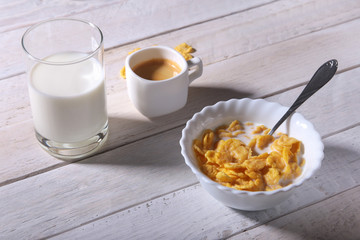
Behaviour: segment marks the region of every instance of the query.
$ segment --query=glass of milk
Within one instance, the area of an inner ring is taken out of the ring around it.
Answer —
[[[108,131],[108,121],[106,105],[105,83],[105,75],[103,59],[103,36],[101,30],[93,24],[82,20],[61,18],[41,22],[29,28],[22,37],[22,46],[26,54],[27,64],[27,81],[36,137],[42,147],[53,156],[66,160],[72,160],[84,158],[96,152],[107,139]]]

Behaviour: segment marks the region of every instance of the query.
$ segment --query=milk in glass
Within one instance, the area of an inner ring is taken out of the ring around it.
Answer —
[[[44,138],[59,142],[67,143],[83,141],[97,134],[107,123],[107,117],[104,78],[104,71],[99,61],[91,57],[86,60],[77,63],[57,65],[47,64],[48,63],[67,63],[84,58],[89,55],[76,52],[66,52],[52,55],[44,59],[47,63],[39,63],[34,67],[30,73],[29,89],[33,118],[36,131]]]

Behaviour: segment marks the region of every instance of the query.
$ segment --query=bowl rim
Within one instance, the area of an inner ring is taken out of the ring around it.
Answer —
[[[287,110],[288,108],[276,102],[272,102],[262,99],[253,99],[247,98],[237,99],[233,98],[225,101],[220,101],[212,105],[207,106],[203,108],[200,112],[195,113],[192,118],[188,120],[185,127],[182,131],[182,135],[179,142],[181,147],[181,153],[185,160],[186,165],[189,167],[199,180],[211,185],[222,191],[230,192],[236,195],[246,195],[250,196],[263,195],[273,195],[277,193],[289,191],[298,187],[311,177],[321,166],[322,161],[324,157],[324,145],[321,139],[320,134],[316,131],[314,126],[311,122],[307,120],[299,113],[295,112],[294,115],[296,114],[298,118],[307,123],[309,130],[313,132],[315,139],[320,145],[318,158],[317,163],[306,176],[301,179],[300,181],[294,182],[282,188],[271,191],[254,191],[238,190],[233,188],[227,187],[216,182],[211,179],[206,175],[196,166],[195,166],[186,153],[186,141],[188,137],[187,134],[190,128],[190,126],[196,122],[198,117],[204,116],[208,111],[212,111],[217,109],[220,105],[229,104],[233,102],[244,102],[259,101],[265,104],[273,104],[278,108],[284,108]],[[192,141],[194,139],[189,139]]]

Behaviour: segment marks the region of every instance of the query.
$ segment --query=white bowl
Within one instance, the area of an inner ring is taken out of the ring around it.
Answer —
[[[251,121],[249,122],[260,123],[270,128],[281,118],[288,108],[276,103],[269,102],[262,99],[258,99],[254,100],[246,98],[244,99],[234,99],[219,102],[214,105],[206,107],[192,117],[187,123],[182,132],[182,137],[180,141],[181,151],[186,163],[197,177],[204,189],[216,199],[225,205],[236,209],[245,210],[260,210],[273,207],[286,199],[292,194],[294,189],[299,186],[313,175],[316,170],[320,168],[322,160],[324,156],[324,146],[319,135],[311,123],[304,118],[301,114],[295,113],[282,124],[277,131],[284,133],[296,138],[302,142],[304,146],[304,152],[305,164],[301,175],[293,181],[293,183],[283,188],[272,191],[242,191],[226,187],[210,179],[200,170],[192,148],[193,140],[200,137],[205,129],[213,129],[224,124],[228,124],[235,119],[241,122]]]

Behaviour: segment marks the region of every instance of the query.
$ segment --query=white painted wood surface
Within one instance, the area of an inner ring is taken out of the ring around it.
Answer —
[[[246,1],[118,1],[114,0],[102,1],[0,1],[0,44],[3,50],[0,59],[0,186],[0,239],[39,239],[43,238],[68,239],[299,239],[360,239],[360,233],[360,156],[360,116],[359,77],[360,49],[358,45],[360,33],[360,2],[335,0],[273,1],[268,0]],[[339,71],[332,81],[297,110],[313,123],[323,138],[325,146],[325,157],[322,168],[314,177],[299,188],[289,200],[272,209],[256,212],[243,212],[224,207],[205,192],[183,160],[178,142],[185,123],[196,112],[217,101],[244,97],[263,98],[289,106],[318,67],[325,61],[332,58],[339,59]],[[72,164],[53,158],[40,149],[35,140],[20,45],[20,37],[29,25],[49,18],[63,16],[87,19],[99,25],[104,31],[106,46],[107,95],[110,126],[109,141],[98,155]],[[197,49],[196,55],[204,60],[204,75],[191,85],[188,102],[185,108],[173,114],[150,120],[139,114],[129,101],[126,91],[126,81],[118,77],[128,51],[134,48],[160,44],[174,46],[185,41]]]

